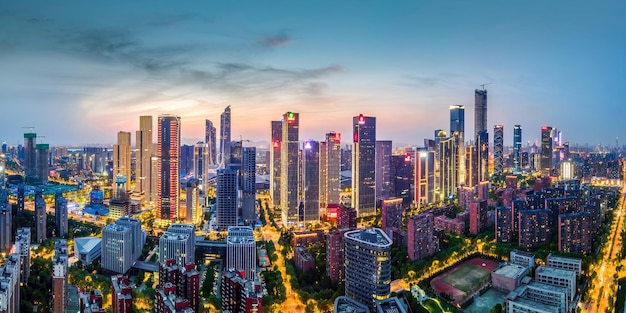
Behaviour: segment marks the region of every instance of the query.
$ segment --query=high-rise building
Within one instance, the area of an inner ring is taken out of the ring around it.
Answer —
[[[229,157],[230,155],[231,133],[231,110],[230,105],[225,108],[223,112],[220,116],[220,158],[222,163],[226,165],[230,163]]]
[[[7,313],[16,312],[20,312],[20,260],[21,260],[18,254],[11,254],[5,259],[5,263],[0,268],[0,312]]]
[[[393,230],[397,230],[401,229],[402,225],[402,217],[404,212],[403,199],[401,198],[390,198],[388,199],[383,199],[381,207],[381,217],[382,229],[391,239],[392,237]]]
[[[129,279],[127,276],[119,275],[115,275],[111,277],[112,301],[112,313],[132,313],[132,287]]]
[[[280,188],[281,184],[281,166],[282,126],[282,121],[271,121],[271,136],[270,140],[271,144],[270,153],[270,195],[275,206],[280,206],[281,192]]]
[[[477,168],[476,172],[478,177],[478,181],[480,182],[489,180],[489,145],[488,132],[485,130],[481,130],[478,135],[476,139],[476,150],[477,156],[476,158]]]
[[[470,203],[469,210],[469,230],[471,235],[476,235],[486,230],[488,221],[488,215],[487,211],[488,209],[487,204],[487,200],[478,200]]]
[[[248,226],[234,226],[228,228],[228,236],[226,242],[227,246],[226,261],[226,268],[228,269],[232,268],[238,272],[242,273],[242,277],[251,280],[257,279],[256,249],[256,245],[253,232],[252,227]]]
[[[36,165],[36,140],[37,134],[29,132],[24,134],[24,162],[25,176],[26,176],[25,180],[28,182],[32,182],[36,181],[37,174]]]
[[[180,146],[179,161],[179,168],[181,177],[188,177],[195,175],[194,166],[194,155],[195,145],[185,145]]]
[[[164,285],[160,286],[156,289],[156,300],[155,302],[156,312],[174,313],[192,313],[196,312],[191,307],[190,300],[184,299],[177,295],[178,289],[177,284],[171,283],[169,282]]]
[[[242,147],[242,161],[240,173],[241,180],[242,204],[241,215],[243,221],[250,224],[255,223],[257,219],[256,208],[256,147]]]
[[[197,179],[202,186],[203,190],[206,190],[208,186],[209,166],[209,156],[210,158],[209,148],[208,144],[199,142],[194,145],[194,172],[193,176]]]
[[[376,210],[376,118],[361,115],[353,117],[353,138],[352,161],[352,206],[356,209],[358,216],[370,215],[375,214]]]
[[[8,202],[8,193],[4,190],[0,188],[0,253],[7,254],[9,253],[12,245],[12,206]]]
[[[43,183],[41,184],[45,184],[48,182],[49,170],[49,144],[36,144],[36,171],[37,181]]]
[[[591,214],[588,212],[577,212],[579,213],[559,214],[558,217],[558,249],[560,252],[571,253],[578,253],[587,254],[591,253],[592,245],[592,237],[594,233],[592,230],[591,219]]]
[[[504,129],[503,125],[495,125],[494,128],[494,175],[501,175],[504,170],[504,154],[503,156],[504,144],[503,140],[504,132],[503,134]]]
[[[415,170],[414,175],[415,181],[414,183],[415,189],[414,193],[415,201],[418,205],[423,205],[434,202],[434,198],[435,182],[434,178],[435,166],[435,152],[426,148],[416,151]]]
[[[402,199],[404,206],[408,207],[411,203],[413,198],[412,195],[411,184],[414,182],[413,173],[412,155],[408,153],[401,155],[391,155],[391,180],[390,197],[397,197]]]
[[[458,160],[457,154],[459,153],[458,149],[458,139],[454,136],[447,138],[445,131],[441,131],[438,133],[438,137],[437,159],[439,167],[436,173],[435,179],[438,179],[439,183],[435,190],[435,194],[436,200],[442,201],[454,196],[458,185],[457,177],[458,179],[458,167],[456,163]]]
[[[550,242],[551,238],[550,219],[551,211],[546,209],[536,209],[534,210],[522,210],[518,211],[518,245],[523,248],[528,249],[532,249],[544,243]]]
[[[17,189],[17,197],[18,213],[20,213],[24,211],[25,203],[25,184],[23,183],[19,183]]]
[[[475,120],[474,126],[475,128],[474,137],[476,138],[480,131],[487,131],[487,90],[481,90],[475,89],[475,115],[474,113]]]
[[[326,208],[330,204],[337,204],[340,202],[341,178],[341,135],[337,132],[330,132],[326,134],[326,140],[320,147],[320,208]]]
[[[216,129],[211,120],[205,119],[205,138],[204,142],[208,147],[209,159],[209,163],[212,165],[217,164],[217,150],[216,145],[217,147],[216,136]]]
[[[6,179],[5,170],[6,166],[5,161],[5,154],[0,154],[0,188],[4,187],[5,185],[5,177]]]
[[[349,231],[344,234],[345,248],[345,295],[373,309],[375,308],[376,300],[382,300],[390,297],[391,271],[391,249],[392,241],[381,229],[375,228],[364,229]]]
[[[113,147],[113,177],[116,177],[118,175],[123,175],[126,179],[126,185],[124,191],[130,190],[131,180],[131,132],[126,132],[120,131],[117,135],[117,143]]]
[[[157,176],[153,173],[152,162],[153,153],[152,134],[152,116],[140,116],[140,129],[136,133],[136,164],[135,168],[136,172],[136,179],[135,192],[139,198],[149,202],[155,201],[156,187],[152,185],[152,176]]]
[[[281,157],[280,175],[281,183],[280,188],[281,196],[280,201],[282,224],[288,227],[298,221],[298,207],[299,209],[298,192],[299,166],[298,167],[299,137],[299,113],[288,112],[283,115],[282,125]]]
[[[133,256],[133,233],[130,227],[117,224],[109,224],[102,229],[102,240],[101,263],[103,269],[115,273],[124,274],[131,268],[133,263],[135,260]]]
[[[36,227],[37,243],[42,243],[47,238],[46,211],[46,204],[43,198],[43,190],[38,187],[35,191],[35,215]]]
[[[546,126],[542,126],[541,131],[541,149],[540,164],[541,170],[544,175],[549,175],[552,168],[552,163],[553,141],[553,131],[552,127]]]
[[[516,171],[519,171],[522,167],[521,146],[522,148],[522,129],[521,125],[515,125],[513,131],[513,166]]]
[[[198,181],[194,179],[191,179],[187,181],[185,189],[186,191],[186,203],[185,222],[190,223],[194,223],[200,218],[201,212],[199,205],[199,196]]]
[[[188,303],[193,312],[199,312],[200,298],[199,300],[200,283],[199,274],[194,263],[188,263],[183,266],[177,265],[175,259],[169,259],[159,263],[159,285],[161,290],[167,285],[176,286],[175,295],[179,299]]]
[[[312,140],[308,140],[303,143],[303,154],[302,158],[303,164],[303,178],[304,203],[303,212],[299,212],[299,222],[315,222],[319,221],[319,212],[320,206],[319,202],[320,198],[320,163],[319,142]]]
[[[346,228],[356,228],[357,226],[356,220],[357,216],[357,212],[354,208],[341,204],[337,208],[337,229]]]
[[[218,228],[225,231],[228,227],[237,225],[237,213],[238,207],[237,205],[238,175],[236,170],[228,168],[217,170],[216,187],[216,200],[217,222]]]
[[[222,310],[234,313],[262,313],[262,300],[261,285],[258,280],[253,281],[245,278],[240,274],[243,274],[233,269],[225,269],[222,279],[222,288],[221,292],[222,298]]]
[[[334,284],[344,280],[344,253],[345,249],[344,236],[346,232],[352,230],[349,228],[341,228],[329,232],[326,236],[326,273]]]
[[[512,207],[497,207],[495,213],[496,217],[495,226],[495,235],[497,243],[511,243],[513,238],[514,224],[512,211]]]
[[[377,140],[375,146],[375,169],[376,179],[375,183],[376,189],[376,196],[377,200],[389,198],[391,194],[391,178],[392,180],[391,167],[392,141],[388,140]]]
[[[457,152],[457,182],[461,184],[465,183],[466,179],[465,175],[466,173],[465,167],[464,140],[465,136],[464,119],[465,107],[461,105],[454,105],[450,107],[450,134],[457,138]]]
[[[63,237],[67,236],[68,230],[68,206],[67,201],[61,192],[57,192],[55,195],[55,215],[56,237]]]
[[[465,171],[466,169],[465,180],[466,186],[472,188],[478,185],[478,172],[477,174],[478,166],[476,149],[476,145],[466,145],[465,148]]]
[[[439,249],[439,241],[434,235],[434,217],[432,213],[422,213],[422,214],[411,216],[408,220],[408,229],[407,233],[408,239],[407,249],[409,258],[413,261],[419,260],[434,255]]]
[[[143,247],[145,243],[145,235],[142,229],[141,220],[134,218],[126,217],[122,217],[115,221],[115,224],[131,228],[132,257],[133,261],[138,259],[141,255]]]
[[[30,275],[30,253],[31,233],[31,229],[26,227],[27,228],[19,228],[16,235],[15,242],[16,249],[14,250],[20,255],[20,279],[22,283],[27,283]]]
[[[157,199],[157,218],[163,223],[168,223],[175,220],[178,216],[179,212],[180,175],[179,170],[180,129],[181,123],[180,117],[171,115],[162,115],[158,117],[158,137],[157,154],[158,160]]]
[[[193,224],[172,224],[159,240],[159,262],[164,262],[165,260],[172,259],[176,260],[176,264],[179,266],[183,266],[186,264],[195,262],[195,229]]]
[[[53,290],[52,294],[53,298],[53,312],[63,312],[67,309],[68,297],[68,254],[67,240],[55,240],[55,253],[52,264],[52,268]]]

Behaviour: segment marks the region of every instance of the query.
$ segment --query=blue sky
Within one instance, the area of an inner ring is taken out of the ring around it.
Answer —
[[[513,124],[523,125],[523,140],[533,142],[539,138],[541,125],[550,125],[562,131],[565,139],[578,144],[614,144],[616,136],[626,140],[623,105],[626,98],[626,4],[618,2],[556,1],[195,1],[176,2],[152,1],[10,1],[0,2],[0,105],[4,112],[0,128],[0,140],[15,144],[22,141],[23,126],[31,126],[51,144],[114,143],[117,131],[136,131],[139,115],[179,114],[182,118],[182,136],[187,143],[203,137],[204,118],[217,122],[224,107],[231,104],[233,115],[233,136],[267,142],[270,122],[289,110],[301,113],[300,139],[322,139],[325,132],[333,129],[348,135],[352,116],[360,113],[377,117],[378,138],[419,145],[437,129],[448,129],[449,105],[466,105],[466,133],[473,133],[473,94],[478,85],[489,82],[488,125],[505,125],[505,144],[511,144]]]

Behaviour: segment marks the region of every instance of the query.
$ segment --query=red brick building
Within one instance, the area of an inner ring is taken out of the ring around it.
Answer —
[[[127,276],[120,275],[116,275],[111,277],[112,303],[112,313],[132,313],[132,289],[130,285],[130,282]]]

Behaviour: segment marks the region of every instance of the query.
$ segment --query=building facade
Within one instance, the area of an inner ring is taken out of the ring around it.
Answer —
[[[352,205],[356,210],[358,216],[371,215],[376,213],[376,118],[366,116],[362,115],[353,117],[353,138],[352,161]]]

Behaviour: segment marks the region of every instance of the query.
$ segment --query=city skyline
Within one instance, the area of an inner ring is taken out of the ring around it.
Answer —
[[[378,118],[378,139],[420,146],[424,138],[431,138],[433,130],[447,127],[449,105],[465,105],[467,121],[474,121],[474,90],[489,82],[487,129],[504,124],[504,145],[512,146],[513,125],[520,124],[524,129],[523,145],[540,141],[540,126],[547,125],[558,128],[571,143],[613,145],[626,129],[615,112],[624,95],[619,82],[623,76],[626,22],[619,17],[625,4],[597,6],[574,3],[494,3],[487,1],[454,4],[402,2],[386,5],[323,2],[303,5],[257,2],[242,6],[230,3],[164,4],[146,6],[146,2],[91,4],[63,0],[68,6],[39,1],[36,5],[14,1],[0,5],[0,25],[8,31],[0,36],[0,105],[19,108],[4,123],[1,141],[14,145],[22,142],[24,127],[31,126],[52,145],[113,144],[118,131],[137,131],[139,115],[175,114],[181,116],[183,144],[203,140],[205,119],[217,121],[224,106],[232,106],[232,137],[267,142],[270,130],[267,124],[288,110],[301,113],[301,139],[322,140],[327,130],[350,134],[349,118],[360,113]],[[610,133],[595,131],[606,125],[614,125]],[[397,123],[397,118],[412,117],[409,123]],[[467,123],[465,132],[470,134],[474,126]]]

